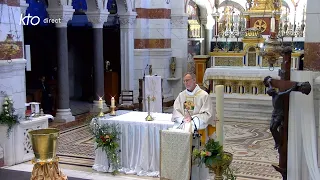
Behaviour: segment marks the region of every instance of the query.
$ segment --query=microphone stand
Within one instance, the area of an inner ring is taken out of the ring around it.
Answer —
[[[192,117],[187,109],[184,110],[187,111],[188,115],[190,116],[192,121],[193,121],[194,125],[195,126],[193,135],[192,148],[192,153],[194,149],[196,149],[200,150],[201,144],[201,138],[200,140],[201,135],[199,134],[198,129],[195,122],[193,117]],[[199,177],[196,177],[200,180],[200,167],[197,166],[196,168],[198,169],[196,170]],[[192,171],[191,169],[190,176],[190,180],[192,177]],[[198,119],[200,122],[199,118]]]
[[[145,74],[146,70],[149,65],[147,64],[145,68],[144,69],[143,82],[145,79]]]

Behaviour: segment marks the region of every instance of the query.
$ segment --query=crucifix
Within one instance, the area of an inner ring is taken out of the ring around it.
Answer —
[[[279,164],[271,164],[277,171],[281,173],[283,180],[287,180],[287,171],[288,133],[288,126],[289,118],[288,120],[289,110],[289,94],[293,91],[300,92],[307,95],[311,92],[311,86],[309,82],[296,82],[290,81],[291,61],[291,54],[292,52],[291,47],[286,47],[282,49],[281,55],[283,56],[283,61],[281,65],[281,69],[279,71],[280,80],[273,79],[269,76],[265,77],[263,83],[268,88],[267,93],[268,95],[272,96],[272,102],[274,109],[272,115],[270,126],[270,130],[275,141],[275,149],[278,149],[279,155]],[[270,61],[269,60],[270,66],[274,65]],[[278,91],[277,91],[273,88],[278,88]]]

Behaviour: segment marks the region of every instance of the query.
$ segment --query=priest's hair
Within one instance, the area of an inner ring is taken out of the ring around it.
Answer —
[[[189,74],[190,76],[191,74],[192,79],[196,80],[194,79],[196,79],[196,75],[194,73],[190,72],[186,72],[183,77],[184,77]]]

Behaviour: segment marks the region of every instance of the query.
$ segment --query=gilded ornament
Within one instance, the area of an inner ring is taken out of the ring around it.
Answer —
[[[255,20],[254,27],[258,29],[262,32],[266,31],[267,27],[267,24],[264,20],[260,19],[256,21]]]
[[[177,59],[174,57],[173,56],[170,64],[171,76],[171,78],[175,78],[176,63],[175,60]]]

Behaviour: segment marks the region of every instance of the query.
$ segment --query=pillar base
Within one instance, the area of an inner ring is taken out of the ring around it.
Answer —
[[[57,109],[56,117],[55,117],[54,121],[59,122],[66,122],[64,123],[75,121],[75,117],[73,116],[72,115],[70,107],[69,109]]]
[[[90,112],[93,113],[98,113],[102,110],[99,108],[99,101],[94,100],[92,107],[90,108]],[[109,109],[106,104],[104,99],[103,101],[103,105],[104,109],[103,107],[102,112],[105,112],[109,110]]]

